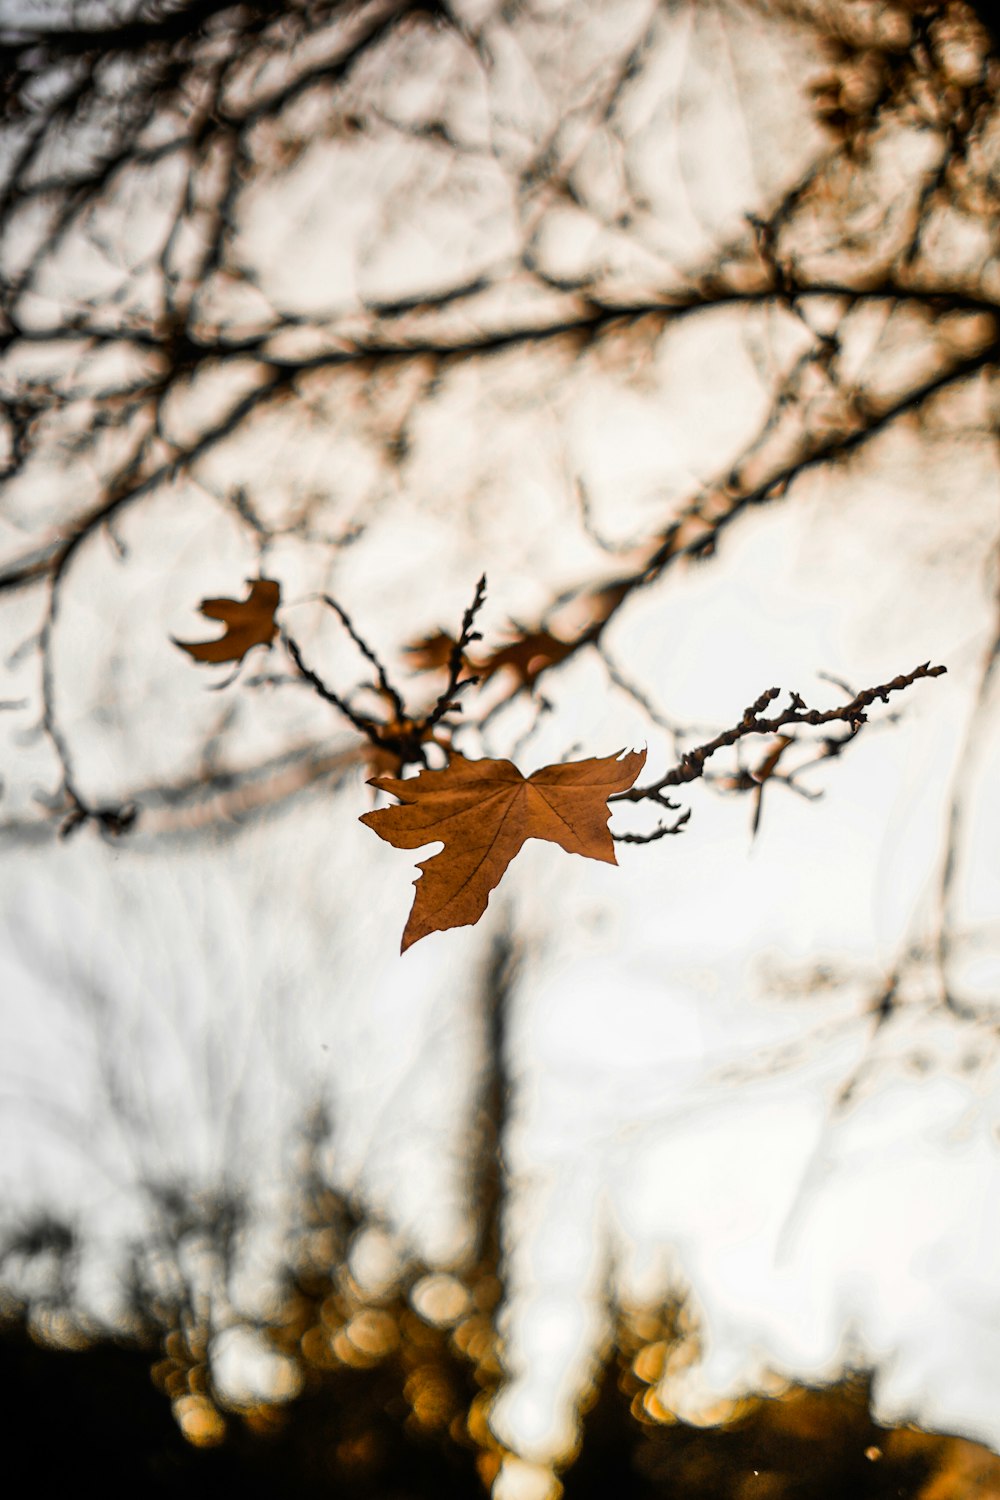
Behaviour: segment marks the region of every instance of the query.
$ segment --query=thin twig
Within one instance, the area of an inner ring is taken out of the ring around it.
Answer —
[[[303,660],[300,649],[293,638],[282,631],[281,639],[300,675],[322,699],[338,709],[359,732],[374,742],[378,743],[374,722],[357,713],[353,708],[321,679]]]
[[[770,718],[762,717],[764,710],[782,693],[780,688],[767,689],[745,711],[739,723],[682,756],[680,762],[655,783],[614,794],[609,800],[637,802],[648,800],[660,801],[664,789],[690,783],[702,777],[707,761],[720,750],[736,743],[749,735],[775,735],[791,725],[817,726],[837,722],[849,724],[852,739],[867,720],[867,709],[876,701],[887,702],[890,694],[904,689],[920,679],[940,676],[948,670],[943,665],[932,666],[927,662],[908,673],[899,675],[886,684],[864,690],[839,708],[821,711],[807,708],[800,696],[793,692],[789,707]],[[845,741],[835,742],[840,750]]]
[[[381,689],[391,703],[399,720],[405,717],[405,707],[398,692],[389,680],[386,670],[375,652],[357,632],[345,610],[330,596],[324,594],[320,597],[337,615],[352,640],[365,658],[375,669]]]
[[[429,730],[439,723],[449,711],[461,712],[462,705],[456,701],[456,694],[478,683],[480,679],[476,674],[459,680],[466,662],[465,651],[470,644],[482,638],[481,633],[472,628],[477,615],[485,602],[487,582],[484,572],[478,581],[473,599],[463,616],[459,637],[453,643],[448,662],[448,681],[435,704],[424,720],[425,727]]]

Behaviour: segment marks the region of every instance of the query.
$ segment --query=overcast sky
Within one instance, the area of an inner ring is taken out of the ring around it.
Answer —
[[[320,1099],[336,1120],[330,1179],[363,1193],[417,1254],[456,1266],[470,1247],[467,1138],[482,1051],[481,980],[496,935],[512,933],[521,959],[511,1002],[505,1384],[492,1420],[509,1448],[543,1464],[572,1445],[575,1403],[600,1343],[607,1277],[625,1301],[689,1292],[703,1358],[663,1379],[663,1404],[696,1420],[774,1375],[813,1380],[874,1364],[876,1414],[1000,1442],[997,981],[1000,976],[995,684],[983,671],[996,631],[998,480],[987,381],[948,384],[940,404],[887,426],[837,467],[812,467],[726,528],[713,557],[679,564],[628,595],[601,640],[512,700],[458,740],[465,754],[513,755],[522,768],[645,746],[655,773],[776,685],[823,709],[930,660],[949,670],[876,708],[857,742],[802,774],[810,799],[771,781],[755,839],[752,803],[718,785],[683,788],[684,834],[619,850],[615,868],[533,841],[518,855],[479,926],[430,936],[399,957],[416,857],[380,842],[357,819],[373,805],[353,729],[294,681],[277,645],[217,692],[228,670],[195,666],[170,641],[211,632],[195,611],[202,596],[239,594],[258,572],[282,583],[282,623],[341,693],[369,670],[317,592],[331,593],[415,700],[403,647],[459,620],[484,569],[483,651],[539,620],[559,593],[618,579],[697,495],[725,495],[728,471],[781,467],[780,390],[820,428],[838,420],[815,347],[840,321],[842,376],[887,400],[938,355],[926,308],[729,294],[651,331],[637,320],[588,341],[523,339],[448,363],[414,352],[381,366],[330,355],[368,343],[454,343],[578,317],[587,297],[623,306],[706,287],[699,268],[754,262],[748,214],[767,214],[809,167],[833,157],[824,192],[791,238],[815,282],[850,276],[904,217],[931,153],[926,131],[895,123],[863,169],[845,169],[808,93],[823,65],[810,30],[730,4],[495,7],[468,1],[465,34],[417,23],[386,36],[335,86],[308,87],[254,127],[222,261],[195,286],[198,204],[163,252],[188,176],[209,204],[220,164],[171,152],[117,178],[101,203],[46,249],[44,205],[13,214],[0,254],[22,281],[3,383],[50,407],[0,504],[1,567],[50,552],[95,502],[147,417],[95,429],[107,392],[152,382],[157,357],[135,332],[159,323],[164,264],[197,337],[220,346],[161,406],[140,457],[141,492],[82,540],[58,578],[0,592],[6,838],[0,922],[0,1199],[10,1226],[47,1209],[82,1226],[84,1304],[113,1319],[127,1247],[149,1231],[148,1184],[235,1185],[253,1207],[238,1291],[248,1314],[263,1305],[279,1265],[296,1134]],[[221,769],[239,773],[305,747],[347,768],[250,816],[157,794]],[[136,828],[112,841],[89,825],[55,838],[66,754],[88,806],[140,802]],[[343,42],[333,26],[231,82],[232,110]],[[973,214],[928,238],[986,297],[992,285]],[[226,413],[264,380],[268,356],[306,360],[289,395],[227,426]],[[75,316],[119,331],[98,347],[72,331]],[[646,813],[617,811],[615,831],[649,829]],[[892,986],[896,1007],[883,1026],[873,1008]],[[953,347],[976,347],[971,320]]]

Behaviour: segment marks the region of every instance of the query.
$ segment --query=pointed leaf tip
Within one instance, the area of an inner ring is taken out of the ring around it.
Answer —
[[[249,590],[246,600],[241,601],[224,597],[203,599],[198,609],[206,618],[224,622],[226,629],[221,637],[203,642],[184,642],[171,637],[172,642],[186,652],[197,662],[207,663],[240,662],[255,645],[270,645],[278,631],[275,614],[280,602],[280,585],[272,579],[259,578],[247,581]]]
[[[369,782],[396,797],[399,804],[362,814],[360,821],[397,849],[416,849],[437,841],[445,847],[420,864],[413,905],[403,932],[401,952],[429,933],[476,923],[484,913],[490,897],[510,863],[530,837],[558,844],[567,851],[616,865],[607,798],[632,786],[647,757],[645,749],[605,757],[545,766],[526,778],[510,760],[469,760],[455,752],[446,770],[421,772],[408,781],[384,775]]]

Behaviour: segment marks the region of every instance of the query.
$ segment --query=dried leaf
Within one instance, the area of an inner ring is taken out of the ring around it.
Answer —
[[[526,777],[508,760],[471,760],[453,752],[449,766],[442,771],[421,771],[415,778],[404,780],[382,775],[369,783],[397,797],[400,805],[365,813],[360,820],[396,848],[413,849],[441,840],[445,848],[418,866],[423,872],[402,938],[401,951],[431,932],[476,923],[485,911],[490,894],[527,838],[547,839],[568,851],[610,863],[617,863],[608,823],[607,797],[630,788],[646,760],[644,751],[547,766]]]
[[[574,643],[559,638],[546,629],[523,630],[515,628],[517,632],[508,642],[483,656],[463,655],[463,669],[476,674],[483,683],[505,669],[512,674],[518,686],[530,686],[541,672],[563,661],[575,648]],[[414,671],[444,670],[448,668],[456,640],[447,632],[437,631],[405,647]]]
[[[195,661],[209,663],[240,662],[253,647],[261,644],[270,645],[278,631],[274,616],[280,601],[280,585],[272,580],[261,578],[247,581],[250,590],[247,599],[243,601],[226,598],[210,598],[202,601],[198,609],[206,618],[223,621],[227,629],[220,638],[204,642],[183,642],[172,638],[177,646],[191,655]]]
[[[410,659],[410,667],[417,672],[424,672],[448,669],[452,652],[456,644],[455,638],[446,631],[438,630],[404,647]]]
[[[530,686],[541,672],[565,659],[574,649],[573,643],[560,639],[545,628],[521,633],[507,644],[494,651],[484,658],[471,660],[471,668],[485,681],[504,669],[511,670],[520,685]]]
[[[795,743],[792,737],[779,734],[765,756],[757,767],[750,771],[750,776],[755,783],[761,785],[773,775],[784,752],[789,746]]]

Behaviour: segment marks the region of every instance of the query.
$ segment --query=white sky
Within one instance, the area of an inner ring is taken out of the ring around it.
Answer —
[[[371,804],[362,773],[215,840],[136,833],[110,848],[91,834],[11,845],[0,875],[0,1197],[12,1222],[48,1206],[85,1226],[84,1296],[110,1316],[124,1252],[145,1223],[144,1181],[236,1182],[257,1211],[240,1289],[247,1311],[263,1302],[280,1245],[294,1135],[314,1098],[328,1096],[336,1119],[335,1180],[361,1188],[420,1253],[447,1264],[467,1249],[463,1139],[473,1102],[482,1023],[472,1002],[493,934],[509,922],[525,952],[512,1008],[513,1108],[505,1349],[510,1378],[493,1417],[504,1441],[542,1465],[572,1444],[574,1404],[598,1344],[609,1259],[622,1296],[654,1298],[688,1287],[705,1350],[699,1365],[666,1379],[663,1401],[691,1418],[777,1374],[815,1380],[873,1362],[877,1413],[1000,1443],[1000,1272],[997,1261],[1000,1089],[996,1018],[999,874],[992,704],[964,775],[964,836],[954,885],[955,977],[973,1019],[943,1009],[933,950],[950,801],[995,620],[996,467],[973,390],[939,426],[893,430],[838,472],[797,482],[786,501],[736,523],[710,563],[675,569],[624,607],[605,640],[610,658],[672,722],[723,727],[768,685],[797,690],[818,707],[839,701],[822,671],[864,688],[933,658],[949,671],[896,700],[900,718],[811,772],[816,804],[770,785],[756,842],[747,802],[693,786],[684,836],[620,852],[614,869],[533,842],[517,858],[479,928],[432,936],[398,958],[413,866],[356,821]],[[580,525],[571,474],[584,478],[595,531],[625,550],[750,438],[765,408],[761,372],[789,366],[802,335],[790,313],[723,309],[676,325],[646,362],[626,350],[574,361],[554,348],[453,367],[431,393],[418,366],[376,387],[350,371],[317,383],[122,514],[118,549],[99,533],[75,557],[53,645],[55,700],[87,793],[109,798],[197,771],[210,736],[224,763],[242,765],[313,735],[348,743],[321,707],[286,689],[205,691],[205,678],[168,641],[197,634],[193,607],[204,594],[235,593],[258,566],[253,536],[216,497],[240,482],[274,525],[307,500],[325,536],[365,529],[340,553],[294,532],[269,545],[261,567],[283,583],[284,621],[333,682],[352,683],[358,662],[310,592],[331,589],[390,663],[407,640],[458,619],[484,566],[491,586],[482,629],[496,639],[509,618],[531,619],[561,585],[615,576],[615,566]],[[398,296],[490,270],[498,283],[469,316],[481,327],[543,301],[512,263],[527,226],[506,169],[560,121],[572,151],[575,91],[610,42],[646,27],[643,6],[590,6],[556,66],[559,13],[497,31],[491,87],[470,75],[447,33],[370,66],[351,86],[384,120],[375,140],[317,139],[284,178],[262,173],[248,194],[237,249],[276,306],[349,324],[362,297]],[[662,12],[655,65],[623,105],[632,179],[648,197],[647,221],[628,243],[563,205],[530,204],[527,227],[554,270],[600,252],[609,288],[645,287],[694,263],[818,148],[798,87],[794,38],[742,13],[707,5]],[[666,765],[670,738],[585,653],[544,684],[551,703],[518,757],[521,768],[648,743],[651,769]],[[38,470],[5,499],[4,558],[62,513],[68,466],[56,436]],[[401,129],[436,78],[469,151],[456,164]],[[7,720],[8,808],[20,811],[54,775],[46,745],[25,746]],[[170,410],[179,435],[254,372],[226,369]],[[42,322],[90,271],[53,264],[31,307]],[[515,706],[467,747],[508,754],[533,718]],[[36,626],[44,600],[5,597],[0,621],[11,650]],[[611,143],[592,137],[587,180],[594,204],[616,192]],[[408,415],[410,452],[402,472],[385,464],[378,432],[395,412]],[[868,1009],[900,965],[899,1012],[878,1032]],[[31,656],[12,663],[4,696],[38,695]],[[857,349],[881,349],[879,330],[858,328]]]

